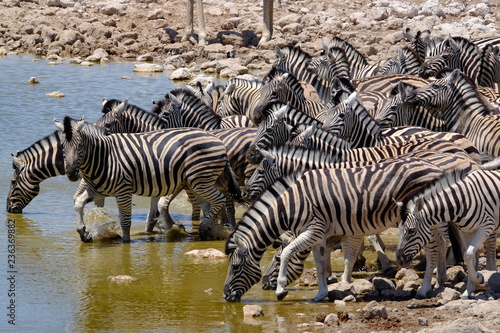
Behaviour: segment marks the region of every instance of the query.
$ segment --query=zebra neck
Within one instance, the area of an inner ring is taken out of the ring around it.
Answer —
[[[107,172],[109,167],[113,163],[109,161],[114,157],[113,151],[115,146],[118,149],[124,149],[123,154],[127,154],[126,149],[128,147],[119,147],[118,142],[114,142],[111,138],[122,135],[124,134],[114,134],[106,137],[97,135],[82,135],[83,154],[80,169],[89,181],[96,178],[98,173]]]
[[[51,177],[53,177],[66,174],[65,173],[64,161],[59,131],[55,131],[54,133],[38,141],[26,149],[18,153],[17,157],[26,162],[26,170],[30,170],[26,174],[30,180],[39,182]]]

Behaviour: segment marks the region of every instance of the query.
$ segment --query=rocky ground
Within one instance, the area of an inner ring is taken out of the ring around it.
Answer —
[[[209,46],[199,46],[194,38],[186,42],[179,41],[185,26],[186,0],[134,0],[130,1],[78,0],[2,0],[0,4],[0,54],[30,53],[58,61],[68,60],[88,66],[95,62],[117,61],[126,59],[155,65],[154,70],[171,70],[182,67],[188,68],[196,75],[204,73],[229,77],[247,73],[265,74],[274,61],[274,47],[296,42],[313,56],[321,52],[322,42],[336,36],[346,39],[372,62],[386,59],[395,55],[398,47],[404,45],[403,30],[408,27],[413,31],[430,29],[433,35],[446,36],[450,34],[473,38],[500,36],[500,0],[430,0],[426,2],[418,0],[395,1],[339,0],[334,1],[298,0],[281,0],[281,6],[275,5],[275,31],[273,40],[256,48],[261,31],[262,13],[262,1],[204,0]],[[318,330],[352,332],[387,331],[458,332],[500,332],[500,302],[495,291],[481,291],[474,300],[456,300],[458,292],[463,286],[463,281],[454,282],[445,292],[425,300],[413,299],[415,285],[408,287],[409,293],[399,293],[396,286],[393,294],[379,290],[371,294],[376,303],[372,303],[363,311],[353,313],[319,314],[317,320],[324,324],[306,323],[297,329],[304,331]],[[354,293],[337,302],[352,301],[360,296]],[[227,53],[236,56],[228,60]]]

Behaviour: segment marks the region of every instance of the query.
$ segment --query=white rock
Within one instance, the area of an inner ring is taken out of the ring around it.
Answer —
[[[183,67],[183,68],[176,69],[176,70],[172,72],[170,76],[170,80],[190,80],[194,78],[195,76],[194,72],[191,69]]]
[[[102,58],[107,58],[109,55],[107,51],[101,48],[98,48],[93,52],[91,56],[88,57],[84,60],[95,62],[100,62]]]
[[[365,313],[366,317],[371,318],[379,317],[383,318],[387,318],[387,312],[385,306],[381,305],[377,302],[375,301],[371,301],[373,302],[368,303],[361,311]]]
[[[205,249],[197,249],[184,253],[184,255],[186,255],[201,258],[225,258],[226,256],[222,251],[212,248],[209,248]]]
[[[65,94],[59,91],[55,91],[47,94],[45,95],[49,97],[61,98],[65,96]]]
[[[135,72],[163,72],[163,66],[157,64],[141,63],[143,64],[138,64],[134,65],[133,70]]]
[[[263,316],[264,314],[261,306],[257,305],[245,305],[243,308],[243,312],[245,317],[252,317]]]

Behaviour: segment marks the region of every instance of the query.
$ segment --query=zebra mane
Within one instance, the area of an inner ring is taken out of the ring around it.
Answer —
[[[304,92],[304,88],[294,74],[288,71],[280,69],[274,67],[271,71],[266,77],[264,81],[269,82],[276,80],[281,80],[286,83],[286,84],[295,95],[296,97],[301,99],[305,99]]]
[[[258,80],[250,80],[239,78],[232,78],[228,81],[227,86],[232,83],[236,85],[236,87],[240,86],[253,88],[256,89],[260,89],[262,86],[262,81]]]
[[[101,113],[106,114],[112,111],[114,107],[115,107],[121,103],[122,101],[116,99],[112,99],[108,100],[109,99],[103,99],[103,106],[101,112]]]
[[[330,42],[329,47],[338,47],[343,49],[345,53],[346,58],[349,64],[353,63],[359,64],[363,66],[368,66],[369,64],[366,59],[358,50],[345,40],[342,39],[338,37],[334,37]]]
[[[235,230],[228,236],[225,246],[225,253],[228,255],[234,252],[237,247],[236,238],[243,238],[252,234],[256,230],[261,230],[262,228],[258,225],[262,220],[262,213],[271,210],[269,209],[286,190],[295,183],[297,179],[301,176],[301,173],[297,173],[289,175],[277,179],[274,184],[268,187],[266,191],[262,193],[260,197],[255,201],[243,215],[241,219],[237,224]],[[265,244],[253,244],[258,246],[262,246]]]
[[[30,159],[34,157],[34,155],[38,154],[42,149],[48,145],[52,145],[55,143],[61,143],[61,131],[57,130],[50,134],[37,141],[28,147],[22,150],[16,152],[14,156],[21,159],[25,161]]]
[[[281,59],[279,55],[278,57],[275,66],[283,60],[288,63],[295,63],[300,64],[305,66],[306,69],[307,65],[312,58],[310,54],[304,51],[299,47],[295,47],[288,45],[283,47],[275,51],[285,56],[285,59]]]
[[[96,126],[86,122],[84,122],[81,128],[81,132],[91,136],[106,136],[111,133],[106,129],[104,127]],[[70,117],[66,116],[64,119],[64,130],[63,132],[67,141],[70,142],[73,137],[73,126],[80,121],[76,120]]]

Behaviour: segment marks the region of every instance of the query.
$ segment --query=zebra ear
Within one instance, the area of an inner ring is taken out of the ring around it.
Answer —
[[[461,73],[460,69],[456,69],[452,71],[450,75],[448,75],[446,79],[448,83],[452,83],[457,81],[460,77],[460,73]]]
[[[285,105],[275,112],[273,114],[275,118],[275,119],[279,119],[283,118],[286,113],[287,113],[289,109],[289,105],[287,104]]]
[[[356,102],[357,96],[357,92],[355,91],[349,95],[349,96],[346,100],[346,104],[351,107],[355,106],[354,105],[355,100]]]
[[[276,159],[275,155],[265,150],[260,150],[260,152],[268,162],[269,163],[273,165],[275,164],[275,159]]]
[[[240,252],[242,252],[246,253],[247,251],[248,250],[246,245],[245,244],[238,235],[233,235],[233,238],[236,245]]]
[[[322,46],[325,52],[328,53],[330,52],[328,52],[329,50],[329,43],[323,39],[321,40],[322,42]]]
[[[20,169],[23,166],[24,162],[24,161],[19,158],[18,157],[13,155],[14,154],[11,154],[13,161],[13,165],[14,165],[16,169]]]
[[[104,98],[102,100],[102,106],[104,106],[108,101],[108,99]]]
[[[454,39],[450,35],[447,40],[450,47],[453,52],[454,53],[458,53],[460,50],[459,46]]]
[[[284,55],[280,48],[277,45],[275,48],[275,52],[279,62],[283,61],[284,57]]]
[[[312,126],[308,126],[305,130],[300,133],[300,136],[304,141],[309,139],[312,135],[314,132],[314,125],[310,125]]]
[[[58,121],[58,120],[54,118],[54,122],[57,128],[62,132],[64,132],[64,125]]]
[[[128,105],[128,98],[121,103],[116,106],[112,109],[112,115],[116,117],[121,115],[127,109]]]
[[[422,196],[419,197],[414,201],[415,205],[412,212],[413,214],[417,214],[419,211],[423,209],[424,201]]]
[[[84,116],[82,116],[80,120],[79,120],[75,126],[75,130],[78,131],[82,128],[85,122]]]
[[[213,89],[214,85],[214,81],[212,78],[208,83],[206,87],[205,88],[202,92],[205,94],[210,95]]]
[[[224,94],[227,95],[231,95],[234,91],[236,87],[237,86],[233,83],[232,83],[228,84],[228,85],[224,91]]]
[[[181,100],[174,95],[169,92],[168,95],[171,102],[172,103],[177,107],[180,107],[182,104]]]

